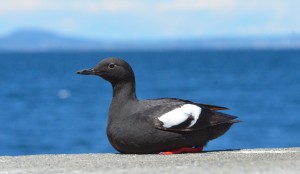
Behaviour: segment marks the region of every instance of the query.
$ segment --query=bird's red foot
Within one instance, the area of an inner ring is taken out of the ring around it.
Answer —
[[[175,150],[163,152],[160,152],[160,154],[165,155],[177,154],[184,153],[198,153],[202,152],[203,148],[204,147],[193,148],[187,147],[183,147]]]

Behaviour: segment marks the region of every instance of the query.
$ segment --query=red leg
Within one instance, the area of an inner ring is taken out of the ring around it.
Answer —
[[[170,151],[162,152],[159,154],[166,155],[176,154],[185,153],[200,153],[203,149],[203,147],[193,148],[187,147],[183,147],[175,150]]]

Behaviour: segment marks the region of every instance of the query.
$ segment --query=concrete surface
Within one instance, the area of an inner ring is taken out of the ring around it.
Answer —
[[[131,155],[109,154],[89,154],[67,155],[44,155],[22,156],[4,156],[0,157],[0,174],[13,173],[13,174],[32,173],[48,173],[52,174],[61,173],[95,173],[114,174],[127,173],[136,174],[140,173],[144,174],[157,173],[161,174],[168,173],[199,173],[203,174],[216,173],[223,173],[227,174],[231,173],[235,174],[248,173],[271,173],[269,174],[282,173],[286,174],[293,173],[300,173],[300,148],[288,148],[284,149],[250,149],[238,150],[216,151],[205,152],[198,154],[160,155]]]

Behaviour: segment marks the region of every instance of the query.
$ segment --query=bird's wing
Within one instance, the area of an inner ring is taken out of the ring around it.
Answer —
[[[185,103],[180,102],[176,103],[168,104],[163,104],[155,106],[151,108],[152,114],[156,116],[152,117],[153,121],[153,124],[155,128],[163,130],[178,131],[193,131],[206,128],[212,126],[224,123],[229,123],[234,122],[235,116],[231,116],[223,113],[217,112],[207,107],[192,103]]]
[[[227,110],[230,109],[226,107],[211,105],[207,104],[195,103],[199,106],[213,110]]]
[[[221,106],[211,105],[209,104],[197,103],[187,100],[180,99],[176,98],[161,98],[157,99],[153,99],[157,101],[159,100],[159,101],[167,103],[172,102],[181,102],[194,104],[199,106],[203,108],[206,108],[212,110],[228,110],[229,108]]]

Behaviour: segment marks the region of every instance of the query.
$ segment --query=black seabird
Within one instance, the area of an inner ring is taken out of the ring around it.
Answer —
[[[232,124],[239,122],[236,117],[216,111],[228,108],[223,107],[197,103],[191,101],[174,98],[165,98],[139,101],[136,96],[135,83],[135,78],[134,73],[130,65],[122,59],[114,58],[108,58],[103,60],[94,68],[78,71],[77,74],[90,75],[97,75],[110,82],[113,88],[113,96],[109,111],[107,134],[109,140],[112,146],[121,153],[132,154],[143,154],[158,153],[169,154],[193,152],[201,152],[203,147],[209,141],[222,135],[230,128]]]

